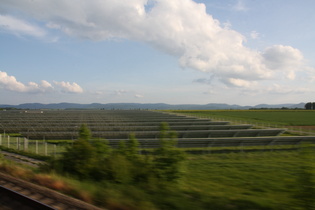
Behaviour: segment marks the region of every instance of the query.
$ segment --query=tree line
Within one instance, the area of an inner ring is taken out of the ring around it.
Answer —
[[[315,110],[315,102],[309,102],[305,104],[305,109],[310,110]]]

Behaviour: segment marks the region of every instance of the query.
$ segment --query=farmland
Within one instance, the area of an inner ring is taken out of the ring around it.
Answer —
[[[279,151],[273,150],[278,146],[292,146],[299,149],[302,142],[315,143],[315,138],[311,136],[283,136],[285,130],[281,128],[256,128],[247,123],[240,123],[240,119],[244,122],[246,118],[233,116],[239,123],[229,123],[222,115],[212,116],[205,111],[187,111],[175,114],[164,112],[137,110],[76,110],[66,111],[49,110],[41,112],[29,113],[16,111],[0,113],[1,135],[11,133],[10,138],[2,136],[1,142],[4,147],[8,145],[13,149],[38,150],[39,153],[46,150],[53,154],[61,150],[57,147],[47,148],[47,142],[52,143],[77,142],[79,126],[84,123],[92,130],[92,139],[102,140],[107,139],[111,147],[116,148],[121,140],[127,141],[130,133],[134,133],[139,143],[139,149],[156,149],[158,145],[161,122],[167,122],[172,130],[176,131],[178,136],[178,142],[177,146],[183,149],[204,148],[204,153],[197,155],[187,155],[183,174],[176,186],[171,184],[163,189],[159,189],[160,183],[148,182],[145,188],[142,182],[137,184],[105,181],[95,183],[90,180],[70,180],[71,187],[76,186],[79,190],[83,191],[90,201],[109,209],[218,209],[301,209],[305,202],[303,195],[314,192],[314,153],[305,158],[300,151]],[[239,148],[237,153],[214,154],[215,148]],[[241,152],[247,147],[259,149],[255,153]],[[113,166],[129,163],[118,159]],[[141,155],[142,160],[146,159],[146,155]],[[118,167],[116,172],[124,172]],[[96,164],[103,167],[109,164]],[[25,139],[29,143],[26,147]],[[190,113],[194,116],[185,116]],[[58,178],[65,180],[69,178]]]
[[[92,132],[94,138],[119,139],[126,139],[131,132],[135,133],[140,138],[156,138],[158,131],[161,122],[167,122],[173,130],[177,131],[180,137],[187,138],[190,134],[185,135],[185,131],[225,130],[246,129],[250,129],[252,125],[259,125],[285,127],[304,126],[311,129],[315,124],[315,112],[303,110],[275,111],[257,110],[237,110],[195,111],[191,110],[185,111],[154,112],[150,111],[130,110],[94,110],[68,111],[46,110],[42,112],[30,112],[12,111],[0,112],[0,132],[5,133],[16,133],[33,140],[72,140],[77,138],[77,132],[80,125],[84,123],[88,125]],[[176,116],[172,113],[181,114]],[[232,122],[232,126],[229,122]]]
[[[64,148],[55,147],[67,142],[69,143],[78,138],[78,129],[82,124],[86,124],[92,132],[92,139],[106,139],[112,147],[118,147],[120,140],[127,140],[130,134],[134,134],[143,149],[148,148],[155,148],[159,146],[159,127],[162,122],[166,122],[170,127],[170,129],[176,131],[178,139],[178,147],[185,148],[205,148],[233,146],[235,147],[239,146],[243,147],[250,146],[296,145],[304,141],[309,142],[313,142],[315,138],[309,137],[298,137],[282,136],[286,130],[282,128],[254,128],[252,124],[242,122],[236,123],[231,123],[227,120],[217,119],[221,115],[236,117],[244,119],[251,117],[257,119],[258,114],[268,120],[267,113],[271,119],[274,113],[278,114],[277,119],[291,114],[300,113],[310,116],[314,112],[263,112],[241,111],[175,111],[176,113],[141,110],[52,110],[36,111],[29,110],[27,111],[4,111],[0,112],[0,132],[3,133],[3,138],[0,138],[0,145],[7,145],[12,148],[22,148],[46,154],[49,150],[51,155],[64,150]],[[300,119],[295,114],[295,119],[300,121],[308,119],[300,114]],[[8,133],[15,136],[10,138],[4,136]],[[55,144],[47,147],[46,143]]]
[[[176,111],[172,111],[170,112],[185,114],[198,117],[207,118],[219,118],[223,119],[224,118],[236,121],[241,121],[239,120],[254,122],[258,123],[273,124],[288,126],[315,126],[315,112],[311,110],[204,110],[200,111],[192,110],[180,110]]]
[[[161,123],[165,122],[169,124],[171,130],[176,131],[178,139],[178,147],[183,148],[207,148],[211,150],[215,147],[237,147],[266,146],[271,147],[279,145],[297,145],[303,142],[314,143],[314,138],[309,133],[308,136],[283,136],[287,130],[283,128],[272,128],[257,126],[257,124],[264,122],[269,124],[284,124],[285,119],[291,119],[291,125],[305,125],[312,126],[313,115],[315,112],[307,111],[234,111],[227,110],[223,111],[182,111],[162,112],[142,110],[66,110],[22,111],[4,111],[0,112],[0,144],[1,145],[20,150],[26,150],[38,154],[51,155],[64,151],[64,145],[78,138],[78,129],[82,124],[86,124],[92,132],[92,139],[105,139],[109,141],[110,146],[117,147],[120,141],[128,139],[130,134],[134,134],[143,149],[148,148],[155,148],[159,146],[159,128]],[[5,135],[10,133],[10,137]]]
[[[183,114],[189,116],[193,116],[203,118],[208,118],[220,120],[225,120],[230,121],[236,123],[247,123],[252,124],[258,127],[283,127],[293,131],[302,133],[302,135],[315,135],[315,112],[311,110],[201,110],[179,110],[177,111],[170,111],[173,113]]]

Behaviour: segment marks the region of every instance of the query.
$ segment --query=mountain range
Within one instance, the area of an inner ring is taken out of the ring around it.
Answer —
[[[299,108],[304,108],[305,103],[293,104],[279,104],[275,105],[265,104],[261,104],[254,106],[248,106],[232,105],[221,103],[211,103],[202,105],[194,104],[180,104],[176,105],[161,103],[144,103],[146,104],[138,103],[109,103],[105,104],[97,103],[86,104],[70,103],[52,103],[48,104],[34,103],[25,103],[18,105],[10,105],[0,104],[0,108],[4,108],[27,109],[108,109],[106,110],[115,109],[140,109],[163,110],[205,110],[228,109],[274,109],[287,108],[292,109]]]

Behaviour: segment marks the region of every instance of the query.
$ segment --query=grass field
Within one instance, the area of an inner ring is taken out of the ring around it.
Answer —
[[[300,183],[298,183],[301,167],[303,163],[298,152],[265,152],[263,153],[246,153],[218,155],[207,155],[194,157],[188,162],[187,177],[185,183],[185,187],[206,195],[213,198],[218,197],[219,200],[223,198],[222,202],[229,201],[230,205],[245,205],[243,209],[250,209],[251,204],[253,209],[295,209],[300,205],[294,198],[299,191],[299,187]],[[304,160],[313,167],[312,178],[314,183],[314,171],[315,167],[313,154],[312,159]],[[313,185],[313,191],[315,186]]]
[[[175,111],[169,111],[169,112],[191,116],[203,118],[209,118],[214,120],[225,121],[229,121],[236,124],[252,124],[258,127],[284,127],[289,129],[295,132],[299,132],[303,135],[315,135],[315,111],[311,110],[177,110]]]
[[[132,198],[140,200],[132,202],[144,203],[146,201],[141,199],[146,197],[151,202],[160,209],[186,209],[203,210],[201,209],[214,210],[245,210],[249,209],[262,210],[283,210],[306,209],[313,209],[311,208],[304,208],[305,200],[299,198],[299,194],[308,189],[304,189],[299,186],[305,183],[301,183],[300,178],[303,174],[302,167],[306,164],[312,168],[311,192],[314,192],[315,188],[314,184],[315,168],[314,155],[305,160],[298,151],[292,152],[274,152],[226,154],[189,156],[186,167],[186,172],[181,182],[179,189],[161,194],[157,192],[147,197],[143,195],[138,191],[130,192]],[[314,196],[312,202],[315,202]]]
[[[309,110],[213,110],[194,110],[180,111],[176,110],[171,112],[191,115],[201,117],[227,118],[233,120],[246,120],[255,122],[276,124],[290,126],[315,126],[315,111]]]

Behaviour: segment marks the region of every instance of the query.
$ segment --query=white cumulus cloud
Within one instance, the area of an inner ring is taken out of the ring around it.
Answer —
[[[278,70],[291,68],[294,69],[302,65],[303,63],[303,56],[301,52],[299,50],[292,47],[290,46],[276,45],[271,47],[270,47],[265,50],[262,55],[264,59],[264,61],[268,68],[272,69],[276,69]]]
[[[54,91],[56,89],[52,84],[45,80],[43,80],[39,83],[31,82],[29,82],[25,84],[21,82],[17,81],[17,79],[13,76],[8,75],[6,72],[0,71],[0,89],[3,89],[9,91],[25,93],[45,93]],[[54,83],[57,87],[61,88],[62,91],[68,93],[81,93],[84,91],[83,90],[77,83],[73,82],[74,83],[67,82],[61,81],[63,82],[58,82],[54,81]]]
[[[61,81],[61,82],[54,81],[53,83],[59,87],[61,88],[62,92],[69,93],[82,93],[83,91],[83,90],[77,83],[73,82],[72,83],[68,82]]]
[[[53,88],[51,84],[48,82],[44,80],[40,81],[42,82],[38,84],[34,82],[30,82],[26,84],[25,84],[21,82],[17,81],[15,77],[9,75],[5,72],[0,71],[0,88],[11,91],[17,92],[21,92],[28,93],[26,92],[33,93],[39,93],[48,92],[52,91]]]
[[[45,22],[47,28],[61,31],[70,36],[96,41],[112,39],[128,39],[146,43],[160,50],[177,57],[179,62],[182,67],[195,69],[212,75],[225,84],[229,84],[247,88],[255,81],[279,79],[287,79],[294,80],[298,71],[306,67],[302,54],[299,50],[289,46],[278,45],[272,46],[263,51],[251,49],[244,45],[246,38],[240,33],[227,27],[218,20],[206,12],[206,5],[189,0],[132,0],[128,1],[106,0],[71,0],[67,1],[61,0],[1,0],[0,9],[7,12],[18,11],[37,21]],[[244,11],[248,10],[243,1],[238,0],[234,8],[239,11]],[[74,84],[61,85],[69,88],[73,86],[74,92],[81,89]],[[259,34],[253,31],[250,37],[257,38]]]
[[[226,84],[226,85],[236,87],[250,87],[255,84],[257,83],[255,82],[253,82],[240,79],[234,78],[229,78],[225,80],[222,81]]]

